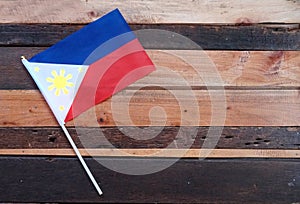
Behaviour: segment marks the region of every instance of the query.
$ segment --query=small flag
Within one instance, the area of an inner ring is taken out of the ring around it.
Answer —
[[[84,27],[46,50],[33,57],[28,61],[22,56],[23,63],[35,81],[50,107],[86,172],[100,196],[102,192],[98,184],[89,169],[65,126],[65,122],[70,121],[88,109],[112,96],[115,93],[123,89],[132,83],[154,71],[155,67],[142,46],[122,16],[118,9],[117,9]]]
[[[66,122],[71,120],[93,106],[105,100],[134,82],[155,70],[154,66],[144,49],[122,16],[118,9],[117,9],[84,27],[48,49],[40,53],[33,57],[28,61],[24,59],[22,61],[37,84],[59,122]]]

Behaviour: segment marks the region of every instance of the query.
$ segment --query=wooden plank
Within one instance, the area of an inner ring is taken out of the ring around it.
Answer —
[[[135,158],[263,158],[300,159],[300,150],[287,150],[245,149],[119,149],[115,148],[113,149],[109,148],[107,149],[79,149],[82,156],[87,157],[122,157],[126,158],[130,157]],[[0,149],[0,156],[52,156],[75,157],[76,155],[73,149],[68,149]]]
[[[300,126],[299,90],[226,90],[226,104],[221,100],[217,98],[222,96],[222,91],[218,90],[210,91],[211,95],[215,97],[214,102],[216,104],[218,121],[211,121],[211,108],[212,102],[206,90],[193,90],[198,104],[192,104],[192,98],[187,90],[173,90],[174,97],[168,90],[141,90],[137,91],[129,90],[124,90],[114,96],[114,102],[110,99],[102,103],[80,115],[76,120],[76,126],[89,127],[96,127],[100,126],[105,127],[118,125],[119,126],[130,126],[134,125],[139,126],[191,126],[195,125],[204,126],[239,126]],[[23,91],[19,90],[11,91],[2,90],[0,93],[0,109],[2,110],[0,114],[0,126],[5,127],[27,127],[58,126],[53,116],[40,93],[36,90],[31,90]],[[181,111],[178,102],[184,100],[188,105]],[[199,123],[195,123],[195,114],[198,109],[201,117]],[[152,121],[150,121],[149,112],[155,106],[161,107],[152,113]],[[226,111],[225,125],[222,123],[221,114]],[[126,107],[128,109],[132,122],[126,118]],[[74,121],[67,124],[69,126],[74,126]],[[181,117],[185,118],[182,124]],[[130,104],[126,103],[130,98]],[[110,106],[114,103],[114,109]],[[165,114],[161,111],[161,109],[164,109]],[[130,97],[134,92],[134,97]]]
[[[300,33],[299,24],[271,24],[249,25],[240,26],[220,25],[193,25],[179,24],[175,25],[165,24],[134,24],[130,25],[133,30],[156,29],[178,33],[186,37],[198,44],[203,50],[279,50],[300,50]],[[0,46],[14,46],[45,47],[50,46],[83,27],[83,25],[48,24],[0,24]],[[173,39],[172,42],[158,40],[153,36],[149,37],[137,30],[136,34],[143,46],[147,49],[197,49],[189,43],[183,43],[174,39],[173,33],[165,34],[169,39]]]
[[[95,0],[84,1],[76,0],[63,0],[58,2],[53,0],[30,0],[14,1],[0,0],[1,9],[0,16],[0,22],[5,23],[87,23],[99,17],[113,9],[119,8],[129,23],[146,23],[150,24],[167,23],[208,23],[243,24],[268,22],[281,23],[298,23],[300,18],[300,12],[299,14],[300,5],[298,1],[293,1],[279,0],[275,1],[271,0],[259,1],[245,0],[241,1],[237,0],[228,0],[224,1],[218,0],[196,1],[190,0],[186,1],[176,0],[155,1],[149,0],[143,1],[139,0],[107,1],[99,2]]]
[[[119,173],[108,169],[91,159],[86,159],[96,178],[100,183],[105,195],[99,197],[96,193],[76,158],[41,157],[37,158],[27,157],[0,157],[0,171],[1,175],[0,200],[4,202],[71,202],[93,202],[114,203],[118,202],[163,203],[167,202],[178,203],[239,203],[243,202],[256,203],[295,203],[299,202],[300,189],[299,185],[300,173],[300,163],[295,160],[224,160],[220,159],[214,160],[183,159],[163,171],[151,175],[133,176]],[[163,159],[134,159],[141,164],[157,161],[158,166],[170,161]],[[130,159],[112,159],[108,159],[116,163],[124,162],[128,163],[134,161]],[[102,162],[108,160],[103,158]]]
[[[148,54],[156,65],[158,70],[130,86],[134,88],[151,85],[158,86],[176,87],[180,86],[174,74],[170,71],[163,71],[162,67],[168,68],[183,77],[192,87],[203,86],[201,87],[212,86],[209,83],[205,84],[202,77],[215,76],[219,73],[223,80],[224,86],[241,87],[255,86],[272,87],[300,87],[300,51],[209,51],[185,50],[148,50]],[[36,89],[36,86],[24,67],[20,61],[20,56],[24,55],[28,58],[41,51],[46,48],[28,47],[0,47],[0,59],[1,63],[0,68],[2,72],[0,76],[0,89]],[[205,73],[205,76],[199,76],[193,67]],[[212,63],[207,63],[208,58],[212,59]],[[216,69],[213,68],[213,62],[216,66]]]
[[[199,127],[196,138],[189,134],[185,134],[185,137],[175,138],[179,131],[179,127],[165,127],[162,131],[160,127],[149,127],[148,130],[154,132],[160,132],[151,139],[146,139],[138,132],[134,128],[126,127],[114,127],[112,128],[100,128],[103,135],[99,135],[99,128],[68,128],[71,135],[78,148],[83,148],[81,141],[83,138],[85,148],[110,148],[112,144],[115,148],[123,148],[127,149],[138,148],[187,148],[186,144],[192,144],[191,148],[202,148],[203,142],[207,139],[208,127]],[[218,149],[300,149],[300,136],[299,138],[300,127],[224,127],[223,131],[215,148]],[[20,128],[0,128],[0,149],[30,149],[71,148],[65,136],[60,128]],[[130,129],[130,136],[120,131],[125,128]],[[173,140],[176,145],[170,145]],[[79,135],[76,130],[80,131]],[[106,142],[108,139],[109,143]],[[85,141],[90,141],[89,143]]]

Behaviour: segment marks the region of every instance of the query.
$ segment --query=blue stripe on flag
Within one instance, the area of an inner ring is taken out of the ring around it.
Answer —
[[[120,48],[124,45],[132,41],[132,39],[134,39],[136,38],[134,33],[132,32],[128,32],[113,38],[105,42],[99,46],[91,53],[90,54],[83,63],[85,65],[89,65],[95,62]]]
[[[78,31],[72,34],[56,44],[44,51],[31,58],[29,62],[45,63],[68,64],[89,65],[105,56],[136,38],[135,34],[134,34],[117,8],[115,10],[107,14],[101,18],[89,24]],[[98,56],[89,57],[96,49]],[[98,49],[99,47],[103,47],[105,49]]]

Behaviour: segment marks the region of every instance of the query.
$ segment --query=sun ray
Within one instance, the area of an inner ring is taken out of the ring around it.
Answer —
[[[48,83],[49,81],[50,83],[54,82],[54,79],[49,77],[46,79]]]
[[[74,84],[71,82],[67,82],[66,86],[69,87],[74,87]]]
[[[66,80],[68,80],[72,79],[73,76],[70,74],[69,73],[66,77]]]
[[[56,72],[54,69],[51,73],[54,78],[58,76],[57,72]]]
[[[62,69],[60,71],[60,76],[63,77],[64,77],[65,73],[65,71],[66,70]]]
[[[48,89],[50,91],[52,91],[55,87],[53,84],[49,86]]]
[[[63,88],[62,89],[63,93],[67,95],[69,92],[67,88],[65,87]]]
[[[61,92],[61,89],[56,89],[55,94],[57,96],[59,96]]]

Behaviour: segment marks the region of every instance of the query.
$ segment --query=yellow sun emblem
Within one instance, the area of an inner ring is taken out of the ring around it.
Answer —
[[[52,83],[48,88],[49,91],[53,91],[51,90],[55,89],[55,95],[58,96],[63,92],[64,94],[68,94],[69,92],[67,88],[68,87],[72,87],[75,85],[71,82],[68,82],[68,80],[72,79],[72,75],[70,74],[69,73],[66,77],[65,74],[65,70],[63,69],[61,69],[59,75],[58,74],[54,69],[51,73],[53,77],[53,78],[48,77],[46,80],[48,81],[46,82]]]

